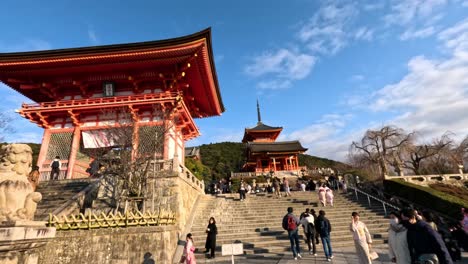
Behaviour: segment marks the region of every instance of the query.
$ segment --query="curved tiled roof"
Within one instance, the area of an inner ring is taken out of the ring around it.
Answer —
[[[261,122],[258,122],[256,127],[250,128],[246,128],[245,130],[250,132],[251,131],[262,131],[277,130],[281,130],[284,128],[280,127],[274,127],[266,125]]]
[[[248,142],[247,147],[251,153],[254,152],[295,152],[300,151],[298,152],[303,152],[307,151],[307,148],[304,148],[299,141],[294,141],[272,142]]]

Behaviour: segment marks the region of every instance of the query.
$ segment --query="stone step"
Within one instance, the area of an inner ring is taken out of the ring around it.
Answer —
[[[243,245],[244,253],[247,254],[272,253],[280,255],[281,254],[290,254],[290,244],[289,239],[283,239],[285,240],[266,241],[254,243],[244,240],[229,241],[225,241],[225,244],[238,243],[242,243]],[[351,238],[351,240],[340,240],[331,238],[331,242],[332,248],[345,247],[354,245],[354,243]],[[200,241],[202,242],[195,243],[195,247],[201,252],[198,253],[203,253],[204,247],[204,241]],[[307,252],[308,250],[307,246],[303,239],[300,240],[301,252]],[[217,240],[217,244],[215,254],[221,253],[222,243]],[[377,239],[373,241],[373,245],[379,245],[385,242],[383,239]],[[322,252],[322,247],[321,242],[317,246],[317,252]]]
[[[69,201],[70,199],[84,189],[91,183],[96,179],[75,179],[73,180],[65,180],[42,182],[39,185],[37,191],[42,194],[42,200],[38,204],[35,216],[35,219],[43,219],[47,217],[49,213],[53,211]]]
[[[281,221],[285,214],[284,215],[284,211],[282,214],[277,214],[273,215],[273,214],[268,215],[260,214],[251,215],[247,214],[237,216],[222,215],[208,214],[204,214],[204,216],[196,217],[195,220],[202,222],[207,221],[208,217],[214,217],[220,223],[230,223],[254,221],[268,221],[272,221],[276,220]],[[364,220],[371,217],[379,217],[383,218],[383,209],[380,215],[375,212],[371,212],[363,210],[354,210],[359,213]],[[331,220],[339,218],[340,219],[344,219],[349,220],[351,216],[351,211],[340,214],[339,213],[333,214],[326,214],[326,217]],[[229,219],[219,218],[222,217],[229,217]]]
[[[254,235],[266,235],[271,234],[267,232],[286,232],[281,226],[267,227],[269,228],[241,227],[232,226],[226,228],[218,227],[218,235],[230,235],[234,236],[241,232],[255,232]],[[386,232],[388,229],[388,224],[366,224],[371,233],[373,232],[382,231]],[[332,229],[333,233],[341,232],[346,234],[350,232],[349,229],[349,225],[343,226],[332,225]],[[193,228],[192,231],[193,234],[197,233],[198,234],[205,234],[205,228]],[[269,231],[261,231],[266,229]],[[298,228],[301,230],[302,233],[302,228]],[[260,233],[264,232],[264,234]]]
[[[381,205],[373,202],[369,208],[367,199],[352,200],[352,196],[346,196],[341,194],[335,195],[334,207],[318,207],[317,193],[308,193],[298,192],[289,197],[275,198],[271,193],[263,196],[257,195],[251,195],[244,201],[239,201],[237,194],[213,196],[205,196],[200,201],[191,231],[199,246],[203,247],[206,236],[205,230],[210,216],[214,216],[217,220],[218,232],[217,240],[218,248],[216,255],[219,256],[222,243],[230,243],[241,240],[244,245],[244,255],[240,259],[249,263],[248,256],[266,256],[258,263],[278,263],[273,259],[267,259],[271,256],[290,254],[289,241],[287,234],[281,227],[281,221],[288,207],[293,207],[297,216],[307,208],[312,208],[316,211],[325,210],[326,214],[332,225],[331,241],[333,247],[350,247],[354,244],[351,232],[349,230],[349,225],[351,218],[351,212],[355,211],[360,213],[362,219],[368,227],[375,244],[386,243],[388,235],[388,220],[384,216],[384,211]],[[198,255],[208,263],[223,263],[219,260],[229,261],[229,258],[209,260],[202,254]],[[300,234],[302,249],[306,249],[301,229]],[[322,248],[319,243],[317,252],[321,252]]]
[[[240,233],[230,236],[224,235],[221,239],[217,239],[217,243],[222,244],[231,243],[234,241],[241,241],[251,243],[256,245],[259,243],[263,243],[272,244],[277,242],[275,241],[289,241],[287,233],[280,234],[280,233],[272,235],[267,236],[259,235],[254,236],[248,235],[251,233]],[[350,232],[348,230],[345,234],[341,234],[334,232],[331,233],[331,241],[345,241],[352,242],[353,238]],[[388,234],[385,230],[381,230],[383,231],[379,233],[373,233],[371,230],[371,236],[373,240],[388,240]],[[198,234],[194,232],[191,234],[195,237],[205,237],[205,234]],[[305,237],[301,234],[300,237],[301,241],[304,241]],[[238,238],[241,237],[241,239]]]

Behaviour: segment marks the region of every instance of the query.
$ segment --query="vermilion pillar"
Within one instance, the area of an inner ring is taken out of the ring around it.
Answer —
[[[68,162],[66,177],[68,179],[72,179],[73,177],[74,168],[76,160],[77,153],[80,147],[81,134],[81,130],[80,127],[76,126],[73,133],[73,137],[72,142],[69,159]]]
[[[45,129],[44,132],[42,140],[41,147],[37,162],[37,166],[38,166],[40,171],[42,172],[43,170],[43,165],[47,157],[47,153],[50,141],[51,135],[50,129]]]

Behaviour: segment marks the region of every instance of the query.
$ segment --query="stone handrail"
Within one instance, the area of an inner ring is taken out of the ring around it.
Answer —
[[[200,180],[188,169],[183,165],[181,164],[179,164],[179,170],[178,176],[190,185],[204,193],[205,187],[204,181]]]
[[[104,179],[105,176],[101,176],[100,178],[91,183],[85,188],[78,193],[74,195],[71,199],[66,202],[52,212],[51,215],[61,216],[63,215],[67,215],[71,214],[74,210],[82,206],[84,201],[87,194],[95,190],[99,187],[100,182]],[[44,221],[48,221],[48,217],[47,219],[43,219]]]
[[[459,174],[450,174],[422,175],[400,176],[391,176],[385,175],[385,179],[388,180],[397,179],[401,179],[407,182],[423,185],[427,184],[431,182],[442,182],[449,181],[453,180],[458,181],[468,180],[468,174],[461,174],[457,173]]]

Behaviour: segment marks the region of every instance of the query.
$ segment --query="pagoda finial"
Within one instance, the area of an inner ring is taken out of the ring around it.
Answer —
[[[261,117],[259,103],[258,98],[257,101],[257,109],[258,123],[261,123]]]

